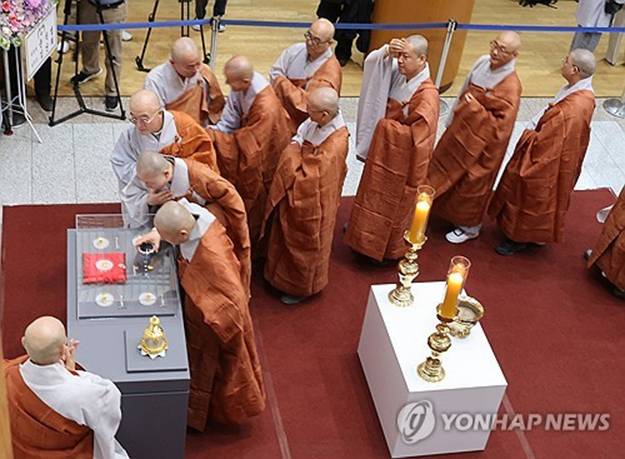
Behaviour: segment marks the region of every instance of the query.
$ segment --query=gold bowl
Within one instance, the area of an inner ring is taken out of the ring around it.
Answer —
[[[458,298],[458,311],[454,321],[448,324],[451,331],[452,336],[459,338],[465,338],[470,335],[471,330],[482,318],[484,314],[484,308],[478,300],[469,296],[464,295]]]

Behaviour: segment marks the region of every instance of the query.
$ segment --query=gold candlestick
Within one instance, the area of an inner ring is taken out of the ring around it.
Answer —
[[[417,261],[418,256],[417,252],[422,248],[428,237],[424,237],[419,243],[414,243],[410,240],[408,230],[404,234],[404,240],[408,243],[409,247],[403,259],[398,263],[399,281],[396,286],[389,294],[389,299],[392,304],[399,307],[406,307],[412,305],[414,297],[411,291],[411,285],[413,281],[419,274],[419,267]]]
[[[420,377],[429,382],[438,382],[445,378],[445,371],[439,357],[442,353],[447,351],[451,346],[450,329],[447,324],[453,322],[454,318],[447,318],[437,313],[437,317],[440,323],[436,325],[436,332],[430,335],[427,342],[432,352],[432,356],[425,358],[427,359],[416,368]],[[440,310],[442,304],[439,304],[437,309]]]

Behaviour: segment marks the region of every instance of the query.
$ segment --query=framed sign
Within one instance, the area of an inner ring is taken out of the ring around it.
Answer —
[[[24,40],[24,58],[26,62],[27,76],[27,80],[31,80],[37,71],[56,48],[57,44],[57,23],[56,8],[52,4],[49,11],[33,28],[26,36]]]

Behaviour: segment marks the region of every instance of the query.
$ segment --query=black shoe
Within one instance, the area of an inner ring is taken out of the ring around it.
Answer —
[[[96,78],[98,76],[102,73],[102,69],[100,69],[96,72],[91,74],[86,73],[82,71],[75,75],[70,79],[70,82],[75,85],[81,85],[92,79]]]
[[[53,100],[49,94],[46,94],[42,95],[36,95],[36,100],[44,111],[51,112],[53,108]]]
[[[337,59],[341,67],[345,67],[349,61],[350,59],[351,58],[337,57]]]
[[[499,254],[505,256],[509,256],[525,250],[531,246],[527,243],[518,243],[509,239],[507,239],[494,249]]]
[[[583,256],[585,260],[589,260],[589,259],[592,255],[592,250],[590,249],[586,249],[588,250],[584,251]]]
[[[612,290],[612,294],[617,297],[621,299],[625,299],[625,290],[622,290],[615,286]]]
[[[307,297],[291,295],[283,294],[281,297],[281,302],[284,304],[290,305],[294,305],[299,303],[307,298]]]
[[[13,117],[12,128],[17,128],[25,124],[27,119],[25,117],[21,112],[16,110],[21,110],[21,108],[18,109],[14,108],[13,109],[12,113]],[[8,120],[8,111],[3,115],[7,117],[7,122]]]
[[[118,100],[117,96],[106,96],[105,99],[105,105],[106,111],[113,111],[117,108],[118,104]]]

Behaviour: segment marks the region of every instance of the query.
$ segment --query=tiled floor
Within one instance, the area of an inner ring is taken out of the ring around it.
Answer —
[[[27,126],[16,129],[14,136],[0,136],[0,205],[39,203],[73,203],[108,202],[117,200],[117,185],[109,164],[110,152],[119,134],[129,123],[83,115],[51,129],[45,124],[45,116],[38,107],[32,107],[31,111],[36,123],[36,127],[44,142],[40,144]],[[608,186],[618,193],[625,182],[625,122],[606,114],[599,103],[593,123],[592,137],[581,176],[577,185],[578,190]],[[545,103],[546,99],[524,99],[521,107],[508,153],[509,157],[526,121]],[[350,137],[351,149],[348,162],[349,170],[344,189],[344,195],[355,195],[363,164],[356,160],[353,153],[354,136]],[[357,104],[356,98],[342,100],[342,109],[350,130],[354,135]],[[62,111],[69,110],[70,101],[62,101]]]

